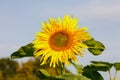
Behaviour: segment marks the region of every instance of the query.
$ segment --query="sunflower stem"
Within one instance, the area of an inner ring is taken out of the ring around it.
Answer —
[[[115,71],[114,80],[115,80],[117,76],[117,70]]]
[[[112,76],[110,70],[108,71],[110,79],[111,80],[112,80]]]

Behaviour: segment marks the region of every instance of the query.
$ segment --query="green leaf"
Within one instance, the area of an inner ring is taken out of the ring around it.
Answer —
[[[77,75],[69,73],[67,73],[61,76],[61,78],[64,78],[66,80],[92,80],[84,76]]]
[[[33,56],[34,49],[33,48],[33,44],[31,43],[29,44],[28,44],[24,46],[23,46],[13,53],[12,52],[11,57],[12,59],[25,57],[32,56]]]
[[[40,74],[39,77],[44,80],[92,80],[87,78],[87,77],[73,74],[69,73],[66,73],[62,75],[58,76],[51,76],[48,72],[43,69],[39,69]]]
[[[115,64],[114,62],[114,66],[117,71],[120,70],[120,62],[116,62]]]
[[[91,64],[86,66],[85,68],[84,66],[83,73],[82,74],[87,77],[93,80],[104,80],[104,79],[100,73],[97,71],[110,71],[110,70],[113,65],[114,64],[106,62],[98,61],[91,61]]]
[[[92,64],[90,65],[95,69],[93,70],[100,71],[109,71],[113,65],[114,64],[106,62],[98,61],[91,61]]]
[[[92,38],[92,39],[85,41],[84,44],[86,44],[89,48],[88,47],[89,52],[90,52],[94,55],[99,55],[105,50],[105,46],[100,42],[95,40],[95,39]]]
[[[91,79],[92,80],[104,80],[104,79],[99,72],[95,71],[89,71],[91,72],[85,71],[87,72],[83,72],[83,75]]]
[[[93,66],[87,65],[89,66],[84,67],[82,75],[83,75],[91,79],[92,80],[104,80],[104,79],[101,74],[92,67]]]
[[[38,75],[40,79],[41,80],[41,79],[44,80],[66,80],[58,76],[51,76],[48,72],[43,69],[39,69],[39,75]]]

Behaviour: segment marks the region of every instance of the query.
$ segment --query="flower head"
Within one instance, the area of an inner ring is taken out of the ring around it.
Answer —
[[[77,28],[79,27],[78,24],[78,19],[76,18],[74,18],[68,15],[66,15],[62,20],[59,16],[57,20],[53,18],[50,18],[48,23],[44,21],[42,24],[43,28],[42,28],[41,32],[37,32],[35,38],[35,40],[33,42],[35,51],[34,54],[36,56],[41,56],[41,59],[39,59],[43,62],[40,64],[46,64],[48,61],[49,59],[50,65],[51,66],[53,66],[54,67],[60,63],[68,64],[70,59],[71,60],[75,61],[77,60],[76,55],[78,55],[82,56],[82,53],[86,47],[87,48],[89,47],[82,42],[85,41],[91,38],[90,34],[87,32],[85,31],[89,28],[84,27],[82,28]]]

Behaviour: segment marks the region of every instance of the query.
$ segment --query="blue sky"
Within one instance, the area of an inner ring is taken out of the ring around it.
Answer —
[[[67,14],[69,14],[75,17],[78,17],[81,27],[83,26],[87,26],[89,29],[89,31],[93,37],[97,40],[101,41],[106,47],[106,49],[101,56],[94,56],[89,53],[85,54],[83,58],[80,58],[79,56],[79,61],[80,63],[85,65],[89,63],[89,61],[94,60],[98,60],[107,61],[111,62],[120,61],[120,36],[119,38],[120,30],[120,0],[73,0],[26,0],[0,0],[0,37],[1,35],[0,42],[0,58],[5,57],[9,57],[11,53],[18,49],[20,47],[32,41],[36,32],[39,31],[39,27],[41,26],[41,22],[45,21],[43,20],[48,20],[48,18],[52,17],[57,18],[58,16],[62,17]]]

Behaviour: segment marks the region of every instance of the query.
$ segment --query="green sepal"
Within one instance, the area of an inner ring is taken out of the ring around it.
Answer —
[[[16,51],[11,54],[11,57],[12,59],[26,57],[33,56],[34,48],[33,50],[33,45],[34,44],[30,43],[26,45],[21,47]]]
[[[82,42],[88,46],[88,51],[92,53],[94,55],[99,55],[105,50],[105,46],[99,41],[97,41],[93,38],[90,38],[92,39]]]

